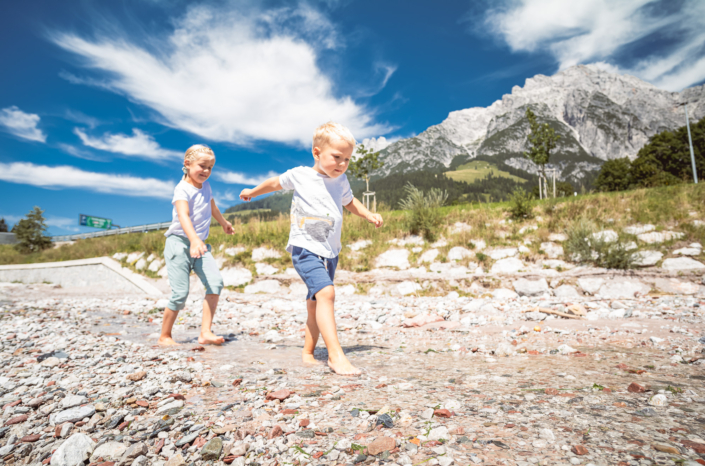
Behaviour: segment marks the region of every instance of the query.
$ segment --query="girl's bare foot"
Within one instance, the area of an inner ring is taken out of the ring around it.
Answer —
[[[330,358],[328,361],[328,364],[332,371],[339,375],[346,376],[361,376],[361,370],[352,365],[347,358],[344,357],[333,363]]]
[[[175,342],[172,337],[168,336],[160,336],[159,341],[158,339],[158,344],[162,346],[172,346],[179,345],[179,343]]]
[[[322,364],[322,362],[315,359],[314,355],[309,353],[302,353],[302,362],[307,365],[318,365]]]
[[[202,331],[198,339],[198,344],[207,344],[220,345],[224,343],[224,339],[222,336],[218,336],[209,331],[206,332]]]

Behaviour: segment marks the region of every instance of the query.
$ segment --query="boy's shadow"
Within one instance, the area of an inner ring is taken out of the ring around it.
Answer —
[[[375,350],[388,350],[388,347],[372,345],[356,345],[354,346],[342,347],[345,354]],[[328,353],[327,348],[323,347],[317,347],[314,351],[314,357],[316,360],[327,361],[328,359]],[[303,345],[299,347],[303,349]]]

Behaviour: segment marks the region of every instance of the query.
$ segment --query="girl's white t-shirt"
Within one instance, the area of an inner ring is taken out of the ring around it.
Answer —
[[[310,167],[296,167],[279,176],[280,185],[286,190],[294,190],[290,213],[291,219],[291,225],[287,251],[291,253],[294,246],[304,248],[317,255],[331,259],[337,257],[341,250],[341,236],[343,217],[343,207],[353,201],[353,194],[345,174],[335,178],[319,173]]]
[[[176,201],[183,200],[188,202],[189,208],[190,218],[197,235],[204,242],[209,235],[209,228],[212,214],[211,207],[212,193],[210,185],[207,181],[203,183],[202,188],[199,189],[183,180],[181,180],[174,189],[172,217],[172,224],[164,235],[167,236],[175,235],[187,237],[178,218],[178,214],[175,205]]]

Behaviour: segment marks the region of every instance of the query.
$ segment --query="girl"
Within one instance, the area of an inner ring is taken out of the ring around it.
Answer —
[[[172,224],[165,234],[167,238],[164,253],[172,296],[164,311],[161,335],[159,339],[159,345],[177,345],[170,334],[179,311],[184,308],[186,299],[189,293],[189,275],[194,270],[207,290],[203,305],[202,325],[198,343],[203,344],[222,344],[225,339],[212,333],[211,326],[223,285],[223,280],[211,252],[211,246],[204,243],[208,236],[211,216],[215,218],[228,236],[233,234],[233,227],[223,216],[215,203],[210,186],[207,180],[211,174],[215,161],[214,151],[204,145],[193,145],[186,151],[182,170],[184,174],[183,178],[174,190]]]

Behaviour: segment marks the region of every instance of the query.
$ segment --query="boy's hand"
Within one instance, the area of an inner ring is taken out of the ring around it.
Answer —
[[[253,189],[246,188],[241,191],[240,195],[240,199],[247,202],[251,201],[252,197],[254,197],[250,194],[252,193]]]
[[[192,258],[200,258],[209,251],[203,241],[199,240],[199,241],[192,243],[190,247],[190,254]]]
[[[376,228],[377,228],[381,227],[383,223],[383,219],[381,215],[376,213],[369,213],[366,218],[366,220],[370,223],[374,224]]]
[[[226,220],[222,227],[226,235],[232,235],[234,234],[234,230],[232,224],[228,221]]]

